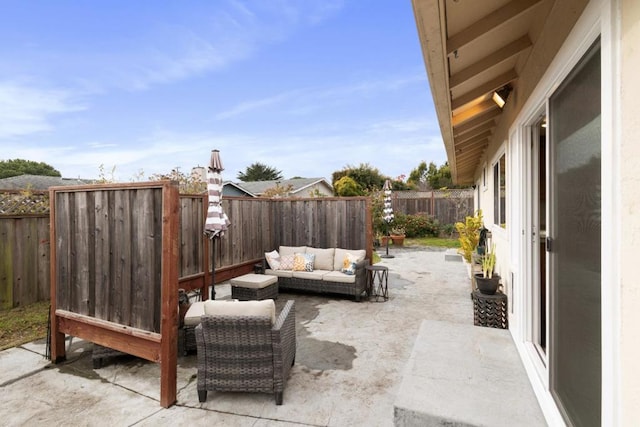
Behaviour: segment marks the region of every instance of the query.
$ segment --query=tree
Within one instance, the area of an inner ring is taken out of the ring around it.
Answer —
[[[426,162],[422,161],[418,166],[418,167],[412,170],[407,181],[417,186],[422,183],[426,182],[427,166]],[[433,164],[433,162],[430,163]]]
[[[339,180],[346,176],[354,180],[363,192],[367,192],[382,188],[386,179],[379,171],[378,169],[373,167],[367,163],[365,164],[361,164],[357,167],[351,166],[344,167],[341,171],[337,171],[332,174],[332,184],[335,188]]]
[[[32,175],[52,176],[61,177],[61,173],[50,165],[46,163],[20,159],[12,159],[8,160],[0,160],[0,178],[6,178],[25,174]]]
[[[245,172],[239,172],[237,176],[238,179],[244,182],[261,181],[280,180],[283,178],[282,171],[278,171],[277,169],[258,162],[252,164],[246,168]]]
[[[408,182],[416,185],[420,183],[426,183],[431,189],[450,188],[465,188],[465,186],[454,185],[452,180],[450,167],[447,161],[439,167],[433,162],[430,162],[428,166],[425,161],[422,161],[417,168],[412,170],[409,176]]]
[[[176,169],[174,169],[168,174],[157,173],[150,176],[150,180],[154,181],[157,180],[167,180],[177,181],[179,184],[179,192],[182,194],[201,194],[206,192],[207,188],[206,182],[203,182],[198,174],[193,171],[188,175]]]
[[[335,193],[339,196],[346,197],[359,196],[364,195],[364,192],[360,185],[352,178],[348,176],[344,176],[334,183],[334,189]]]
[[[430,165],[427,175],[427,181],[431,187],[431,188],[436,189],[443,188],[445,187],[450,188],[454,187],[448,162],[446,162],[437,169],[432,161]],[[430,166],[434,166],[433,168]]]
[[[293,189],[293,185],[290,184],[286,186],[282,186],[278,183],[276,183],[276,186],[267,189],[263,192],[262,197],[267,198],[272,198],[285,197],[289,196],[289,194]]]

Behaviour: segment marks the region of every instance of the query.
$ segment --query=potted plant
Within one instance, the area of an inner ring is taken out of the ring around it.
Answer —
[[[475,274],[476,285],[479,291],[484,294],[491,295],[495,294],[499,287],[500,276],[494,273],[495,264],[496,264],[495,244],[493,244],[490,251],[486,251],[481,260],[482,272]]]
[[[385,234],[378,234],[377,239],[379,243],[380,244],[378,245],[383,247],[387,245],[387,241],[389,237]]]
[[[404,227],[397,226],[392,228],[390,233],[390,237],[393,242],[394,245],[403,246],[404,241],[405,237],[405,231]]]
[[[454,225],[459,235],[458,239],[460,243],[460,247],[459,252],[462,256],[467,266],[468,275],[470,279],[473,279],[473,272],[475,261],[477,258],[477,250],[480,239],[480,230],[483,226],[483,221],[482,210],[478,210],[475,216],[467,216],[464,222],[458,222]],[[473,286],[473,280],[472,281],[472,288]]]

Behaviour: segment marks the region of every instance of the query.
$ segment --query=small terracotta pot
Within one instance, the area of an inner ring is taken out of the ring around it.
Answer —
[[[394,245],[401,246],[403,246],[404,241],[405,237],[404,235],[391,235],[390,237],[392,240]]]

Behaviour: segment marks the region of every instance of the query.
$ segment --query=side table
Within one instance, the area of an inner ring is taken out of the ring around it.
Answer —
[[[367,280],[368,294],[375,297],[377,302],[381,296],[385,302],[388,300],[388,267],[379,265],[369,265],[365,267],[367,271]]]
[[[472,297],[474,308],[474,325],[481,326],[504,329],[508,329],[508,299],[506,295],[500,292],[493,295],[482,294],[479,290],[472,291]]]
[[[258,263],[254,264],[254,274],[264,274],[264,268],[263,263]]]

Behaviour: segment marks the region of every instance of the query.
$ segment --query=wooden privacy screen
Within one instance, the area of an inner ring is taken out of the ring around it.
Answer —
[[[51,322],[51,355],[54,363],[65,359],[64,335],[67,334],[159,363],[161,367],[161,405],[166,408],[176,401],[178,303],[177,299],[179,252],[179,215],[180,205],[177,185],[168,181],[144,183],[71,187],[56,187],[50,190],[51,292],[52,317]]]

